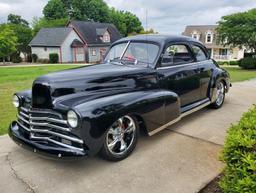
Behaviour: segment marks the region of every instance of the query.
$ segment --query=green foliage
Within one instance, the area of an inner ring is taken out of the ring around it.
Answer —
[[[59,63],[59,55],[56,53],[50,53],[49,56],[49,62],[55,64],[55,63]]]
[[[250,10],[245,12],[232,14],[222,17],[222,18],[217,29],[219,36],[220,41],[225,43],[227,45],[239,46],[240,47],[245,46],[252,49],[256,50],[256,24],[255,26],[256,20],[256,9],[252,9]]]
[[[20,17],[22,16],[11,14],[9,14],[7,24],[14,33],[17,38],[17,44],[16,46],[18,54],[18,56],[20,52],[28,54],[32,51],[31,50],[28,44],[32,39],[32,30],[29,26],[28,22],[25,20]]]
[[[32,24],[33,30],[33,35],[35,36],[41,28],[45,28],[58,27],[62,27],[66,26],[67,22],[68,22],[68,18],[56,19],[52,20],[48,20],[45,18],[33,18]]]
[[[22,61],[22,59],[18,53],[16,53],[11,56],[11,61],[14,63],[21,63]]]
[[[29,24],[29,23],[25,20],[21,18],[21,16],[13,14],[9,14],[8,16],[7,23],[13,24],[27,26],[28,28]]]
[[[225,142],[224,149],[222,153],[221,159],[225,162],[226,166],[224,170],[224,176],[219,184],[225,193],[239,193],[244,192],[251,193],[255,192],[256,188],[256,126],[256,105],[249,112],[245,113],[240,121],[237,125],[233,125],[228,131],[228,135]]]
[[[35,54],[33,54],[31,55],[32,59],[32,62],[35,63],[37,62],[38,58],[39,57]]]
[[[239,65],[239,61],[218,61],[216,62],[220,65],[228,65],[232,66]]]
[[[8,56],[9,56],[16,51],[17,38],[15,34],[12,30],[8,25],[7,25],[0,27],[0,58],[4,58]]]
[[[137,16],[127,11],[126,12],[122,11],[115,10],[114,8],[109,8],[107,4],[102,0],[50,0],[44,9],[44,19],[39,19],[42,21],[35,21],[33,26],[35,30],[34,29],[34,33],[37,33],[41,27],[59,27],[59,25],[55,25],[55,22],[53,26],[45,25],[52,22],[51,20],[61,20],[63,17],[71,19],[82,20],[91,20],[97,22],[113,23],[118,29],[122,35],[126,36],[132,32],[138,33],[143,30],[142,24],[141,23]]]
[[[8,24],[12,30],[15,34],[17,38],[17,43],[16,47],[18,52],[26,53],[30,53],[31,51],[31,49],[29,45],[28,45],[32,39],[33,38],[32,33],[32,29],[30,27],[19,24]]]
[[[244,69],[256,69],[256,58],[248,57],[241,59],[239,63],[239,66]]]
[[[63,0],[50,0],[44,8],[43,11],[43,13],[46,19],[50,20],[52,19],[56,19],[67,18],[68,16],[67,10],[65,8],[65,4],[61,1]]]

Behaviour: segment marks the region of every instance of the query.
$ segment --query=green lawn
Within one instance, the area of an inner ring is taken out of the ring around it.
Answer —
[[[74,68],[77,66],[72,65],[66,66],[68,65],[53,65],[53,66],[31,67],[0,67],[0,135],[5,134],[6,134],[7,130],[8,127],[11,121],[15,119],[16,113],[16,109],[13,107],[12,102],[12,96],[15,92],[28,89],[31,89],[32,83],[35,78],[41,75],[46,74],[50,72],[66,69],[70,68]]]
[[[75,68],[76,66],[53,65],[55,66],[30,67],[8,67],[0,68],[0,135],[5,134],[9,125],[11,121],[15,119],[16,111],[12,104],[12,96],[15,92],[27,89],[31,89],[31,86],[34,79],[39,76],[51,72],[71,68]],[[256,78],[256,70],[243,70],[239,68],[235,67],[223,67],[230,72],[232,82],[242,81],[247,80],[252,78]]]
[[[243,81],[251,79],[256,78],[256,70],[244,70],[238,67],[222,67],[225,69],[230,73],[231,79],[232,82],[236,82]]]

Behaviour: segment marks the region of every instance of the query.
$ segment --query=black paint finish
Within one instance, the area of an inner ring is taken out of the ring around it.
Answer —
[[[51,147],[46,144],[43,145],[30,139],[22,134],[22,129],[15,122],[10,125],[9,134],[17,143],[22,143],[26,145],[55,155],[59,153],[69,156],[76,156],[95,155],[101,148],[106,131],[116,119],[123,115],[130,114],[136,117],[149,133],[180,116],[182,110],[201,100],[209,99],[212,103],[216,81],[223,80],[226,85],[226,93],[229,89],[230,81],[228,73],[224,70],[218,67],[215,61],[210,59],[200,62],[195,60],[191,63],[165,67],[161,67],[161,59],[165,46],[174,43],[185,42],[189,47],[191,43],[200,45],[207,52],[205,47],[195,40],[187,37],[177,36],[155,36],[137,36],[122,39],[112,45],[124,42],[152,42],[160,46],[160,51],[158,54],[158,59],[153,66],[125,65],[121,63],[108,63],[84,67],[52,73],[38,78],[34,81],[32,90],[17,93],[21,100],[22,106],[33,109],[50,109],[59,113],[65,118],[68,110],[74,110],[79,116],[79,124],[77,128],[71,130],[70,135],[75,135],[84,141],[84,151],[80,152],[61,147]]]

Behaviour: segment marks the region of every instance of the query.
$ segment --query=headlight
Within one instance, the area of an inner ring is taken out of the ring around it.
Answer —
[[[67,117],[67,121],[69,125],[73,128],[77,127],[78,123],[78,117],[76,113],[74,111],[70,110],[69,112],[68,110]]]
[[[12,104],[13,102],[14,107],[18,108],[20,105],[20,101],[17,95],[13,95],[13,99]]]

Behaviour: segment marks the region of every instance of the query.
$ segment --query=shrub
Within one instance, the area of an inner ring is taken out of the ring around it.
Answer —
[[[245,113],[238,124],[234,125],[228,130],[228,135],[225,141],[224,148],[222,153],[221,160],[225,162],[226,166],[223,173],[224,175],[220,182],[220,185],[224,192],[225,193],[240,193],[244,192],[251,193],[255,192],[256,188],[256,106],[254,106],[249,112]]]
[[[256,58],[248,57],[244,58],[240,61],[240,62],[239,66],[244,69],[256,69]]]
[[[49,56],[49,62],[55,64],[53,63],[58,63],[59,61],[59,55],[56,53],[50,53]]]
[[[32,54],[32,62],[35,63],[37,62],[38,58],[39,57],[35,54]]]
[[[239,65],[239,61],[231,61],[230,60],[229,65],[234,66],[235,65]]]
[[[229,65],[229,61],[217,61],[217,62],[220,66],[223,65]]]
[[[22,59],[18,53],[16,53],[12,55],[11,58],[11,62],[16,63],[21,63],[22,61]]]

